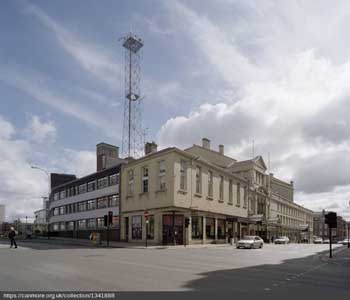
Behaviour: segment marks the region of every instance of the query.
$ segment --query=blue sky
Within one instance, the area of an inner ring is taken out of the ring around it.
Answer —
[[[170,146],[187,147],[206,136],[211,139],[213,147],[224,143],[226,153],[238,159],[248,159],[251,155],[251,143],[255,140],[255,154],[271,157],[271,171],[284,180],[295,180],[295,198],[297,202],[315,210],[329,208],[349,217],[348,201],[350,197],[350,143],[349,120],[350,70],[348,33],[350,8],[348,1],[338,1],[330,6],[328,1],[309,2],[301,1],[109,1],[15,1],[3,0],[0,6],[0,155],[4,158],[0,164],[0,202],[7,204],[7,218],[22,217],[41,207],[40,196],[45,195],[47,188],[45,175],[29,168],[32,163],[57,172],[73,172],[81,175],[95,171],[94,148],[101,141],[121,145],[124,92],[124,74],[123,49],[119,39],[131,29],[143,39],[141,92],[143,96],[143,126],[148,128],[147,139],[154,140],[162,147]]]

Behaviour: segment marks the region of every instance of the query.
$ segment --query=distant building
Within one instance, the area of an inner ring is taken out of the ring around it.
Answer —
[[[119,197],[120,193],[119,188],[120,170],[123,159],[119,158],[119,148],[115,146],[103,143],[96,145],[97,163],[97,172],[78,179],[74,175],[58,174],[51,174],[51,189],[49,207],[49,230],[51,236],[57,236],[77,238],[88,238],[92,232],[99,232],[104,240],[106,237],[106,231],[104,225],[104,215],[111,211],[114,217],[110,232],[110,240],[119,240]]]
[[[0,223],[1,225],[4,221],[5,223],[5,205],[0,204]]]
[[[325,215],[329,212],[324,210],[321,212],[315,212],[313,217],[314,229],[314,235],[318,237],[320,237],[324,239],[328,239],[329,237],[329,229],[327,224],[325,224]],[[347,224],[345,220],[340,216],[337,216],[337,228],[333,228],[332,231],[332,235],[333,239],[340,240],[342,240],[346,238],[347,234]]]

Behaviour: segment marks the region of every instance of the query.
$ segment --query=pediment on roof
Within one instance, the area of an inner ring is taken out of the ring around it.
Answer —
[[[265,170],[267,170],[266,164],[265,163],[262,157],[263,156],[258,156],[254,158],[254,162],[259,166]]]

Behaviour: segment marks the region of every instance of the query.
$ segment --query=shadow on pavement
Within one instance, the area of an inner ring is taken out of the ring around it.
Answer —
[[[230,294],[234,297],[240,295],[254,299],[250,297],[252,296],[267,298],[271,296],[273,299],[277,296],[284,299],[289,296],[303,296],[303,298],[310,295],[310,299],[314,299],[316,295],[321,296],[319,299],[324,299],[325,295],[340,296],[347,296],[347,298],[337,298],[340,299],[350,299],[350,250],[343,247],[334,253],[334,258],[328,259],[328,251],[324,251],[320,253],[302,258],[286,260],[280,264],[274,265],[267,264],[258,266],[228,270],[222,270],[197,274],[202,278],[188,282],[184,287],[196,292],[203,293],[219,293]]]
[[[105,243],[101,246],[95,246],[90,243],[86,240],[73,240],[65,241],[67,240],[43,239],[29,239],[25,240],[17,240],[18,248],[27,248],[37,250],[44,250],[67,249],[98,249],[121,248],[119,247],[111,246],[108,248],[106,247]],[[9,241],[1,240],[0,243],[2,245],[6,245],[10,247]]]

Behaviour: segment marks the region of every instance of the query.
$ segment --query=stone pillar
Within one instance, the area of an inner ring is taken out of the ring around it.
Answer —
[[[214,225],[215,239],[215,243],[217,243],[218,237],[218,225],[217,218],[215,218],[214,221]]]

